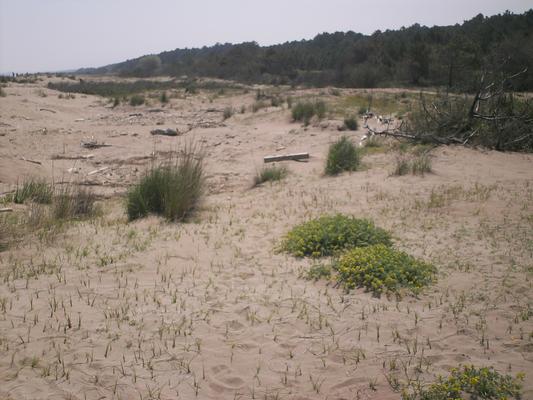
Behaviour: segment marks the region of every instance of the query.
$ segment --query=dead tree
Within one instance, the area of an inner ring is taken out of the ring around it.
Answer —
[[[393,127],[389,126],[383,130],[374,129],[367,127],[369,134],[387,136],[417,142],[435,144],[445,144],[478,145],[497,150],[526,151],[533,152],[533,103],[531,98],[517,96],[512,90],[511,80],[527,72],[527,67],[523,70],[510,76],[501,76],[497,79],[492,79],[490,83],[486,83],[486,75],[482,75],[478,89],[473,95],[465,94],[440,93],[435,96],[421,94],[417,109],[411,112],[407,118],[400,125]]]

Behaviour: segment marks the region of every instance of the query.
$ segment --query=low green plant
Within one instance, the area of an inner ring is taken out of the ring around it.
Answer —
[[[305,222],[295,227],[290,231],[286,235],[282,241],[280,249],[299,257],[309,256],[314,257],[330,256],[350,248],[368,246],[376,244],[382,244],[387,247],[392,245],[390,234],[384,230],[375,226],[371,221],[364,219],[358,219],[353,217],[340,214],[325,216]]]
[[[344,119],[344,127],[349,130],[354,131],[356,131],[358,128],[358,122],[356,118],[352,116]]]
[[[405,391],[402,395],[402,400],[416,400],[483,399],[491,400],[520,399],[524,374],[519,374],[515,377],[508,375],[503,375],[496,371],[491,367],[485,367],[477,368],[472,365],[452,369],[451,374],[447,378],[439,377],[438,381],[431,384],[426,388],[415,390],[413,394]]]
[[[411,168],[409,159],[406,157],[402,155],[401,155],[396,158],[395,168],[393,172],[393,175],[397,176],[401,176],[406,175],[408,174]]]
[[[344,171],[354,171],[359,168],[361,161],[361,157],[358,150],[348,137],[343,136],[338,140],[330,145],[326,162],[325,173],[328,175],[336,175]]]
[[[193,144],[177,154],[175,159],[153,168],[143,177],[140,182],[130,189],[127,196],[127,212],[129,220],[144,217],[150,213],[162,215],[169,221],[184,220],[195,208],[199,203],[204,187],[204,173],[203,164],[204,156],[202,151],[197,149]]]
[[[313,264],[307,272],[305,277],[307,278],[305,279],[317,281],[321,279],[324,279],[329,280],[331,277],[332,273],[332,269],[330,265],[320,264]]]
[[[258,172],[254,178],[254,182],[255,186],[259,185],[265,182],[270,181],[270,182],[282,180],[287,176],[288,172],[287,168],[283,166],[271,165],[273,166],[265,166]]]
[[[145,99],[144,96],[140,95],[134,95],[130,97],[129,104],[132,106],[139,106],[145,103]]]
[[[167,95],[166,91],[163,91],[160,96],[159,98],[160,102],[164,104],[168,103],[169,100]]]
[[[345,253],[338,261],[335,267],[339,275],[339,280],[348,289],[363,287],[377,294],[384,292],[397,292],[404,287],[417,294],[424,287],[433,282],[436,270],[434,266],[414,258],[406,253],[383,244],[370,245],[372,246],[355,248]]]
[[[0,97],[6,97],[7,95],[8,94],[4,91],[3,87],[0,86]]]
[[[53,187],[44,180],[36,179],[30,179],[26,181],[20,186],[17,186],[12,198],[13,202],[17,204],[21,204],[28,200],[41,204],[49,204],[52,202],[53,192]]]

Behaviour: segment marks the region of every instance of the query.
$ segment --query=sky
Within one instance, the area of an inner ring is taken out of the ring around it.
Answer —
[[[210,46],[216,43],[255,41],[262,45],[276,44],[294,40],[310,39],[321,32],[350,31],[370,34],[378,30],[395,29],[417,23],[428,26],[460,23],[480,13],[488,16],[505,12],[521,13],[533,7],[532,0],[293,0],[91,0],[0,0],[0,73],[58,71],[88,67],[96,67],[177,48]]]

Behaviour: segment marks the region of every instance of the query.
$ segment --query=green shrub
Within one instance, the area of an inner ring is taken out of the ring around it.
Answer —
[[[28,200],[41,204],[49,204],[52,202],[53,192],[53,187],[49,184],[43,180],[38,180],[30,179],[22,184],[22,186],[17,186],[12,198],[14,203],[21,204]]]
[[[344,171],[356,171],[360,165],[360,154],[358,150],[348,137],[343,136],[329,147],[325,171],[326,175],[336,175]]]
[[[7,95],[7,94],[0,85],[0,97],[6,97]]]
[[[377,244],[371,246],[352,249],[346,253],[340,258],[336,267],[339,274],[339,279],[348,290],[357,287],[363,287],[377,294],[385,291],[396,292],[402,288],[407,288],[416,293],[434,280],[435,268],[430,264],[420,261],[405,253],[382,244]]]
[[[145,100],[144,96],[140,95],[133,95],[130,99],[129,104],[132,106],[139,106],[143,104],[144,104]]]
[[[287,233],[281,244],[281,250],[288,252],[298,257],[308,256],[317,257],[333,255],[345,249],[381,244],[388,246],[392,245],[390,234],[384,230],[375,226],[371,221],[363,219],[357,219],[353,217],[338,214],[331,216],[323,216],[317,219],[311,220],[295,227],[291,231]]]
[[[299,102],[292,107],[292,117],[294,121],[302,121],[305,125],[309,124],[313,116],[317,115],[316,116],[320,119],[324,118],[326,111],[326,104],[322,101],[310,102],[309,100],[304,102]]]
[[[140,182],[129,190],[127,197],[127,212],[129,220],[140,218],[152,213],[163,215],[167,220],[176,221],[185,219],[197,206],[203,192],[204,186],[203,153],[193,146],[189,146],[180,153],[174,161],[153,168],[142,178]]]
[[[286,167],[273,165],[271,166],[263,167],[256,175],[254,178],[254,182],[255,186],[256,186],[268,181],[272,182],[273,181],[278,181],[284,179],[287,175],[288,172]]]
[[[353,117],[348,117],[344,119],[344,124],[345,128],[352,131],[356,131],[358,128],[358,122],[356,118],[352,116]]]
[[[168,103],[168,97],[166,91],[163,91],[161,94],[159,99],[161,103],[165,104]]]
[[[519,374],[515,377],[500,374],[492,368],[483,367],[477,368],[472,365],[453,369],[449,377],[445,379],[440,377],[437,382],[430,385],[426,388],[418,390],[412,394],[405,393],[401,396],[403,400],[430,400],[469,399],[492,399],[496,400],[507,399],[521,399],[522,382],[524,378],[524,374]]]
[[[96,197],[91,191],[81,187],[74,187],[70,185],[64,185],[58,189],[54,195],[52,203],[52,214],[54,218],[63,220],[67,219],[89,217],[95,214],[95,205]]]

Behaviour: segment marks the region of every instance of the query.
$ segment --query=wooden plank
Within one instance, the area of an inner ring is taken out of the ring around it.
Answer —
[[[0,208],[0,213],[8,212],[12,212],[14,210],[11,208]]]
[[[264,163],[276,162],[277,161],[292,160],[296,161],[300,160],[309,159],[309,153],[295,153],[291,154],[279,155],[265,156],[264,159]]]

